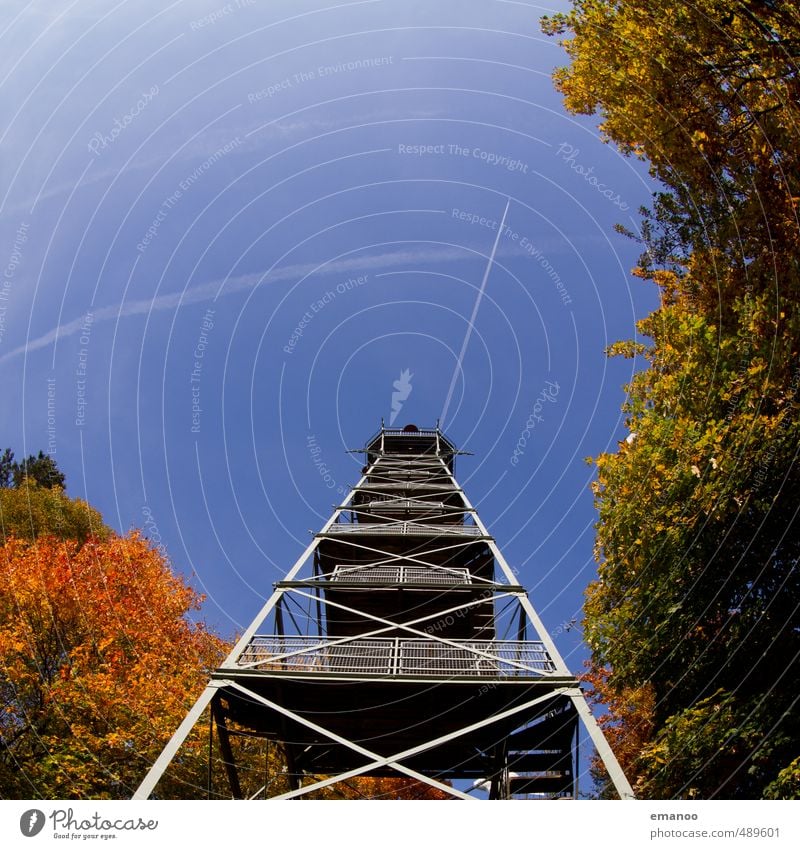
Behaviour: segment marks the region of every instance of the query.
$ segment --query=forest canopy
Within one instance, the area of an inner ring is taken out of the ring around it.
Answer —
[[[83,500],[69,498],[62,489],[66,480],[51,457],[17,465],[8,449],[2,457],[9,472],[0,488],[0,778],[0,798],[126,799],[131,796],[206,684],[209,674],[231,649],[231,643],[210,632],[197,617],[204,599],[174,569],[163,551],[134,530],[122,537],[104,524],[101,514]],[[196,727],[158,785],[158,798],[229,798],[224,760],[213,745],[209,759],[209,719],[207,715]],[[285,755],[279,746],[230,727],[244,791],[250,796],[269,783],[270,791],[288,790]],[[407,778],[357,777],[315,794],[322,798],[446,798],[443,792]]]
[[[800,498],[800,353],[800,227],[797,220],[800,197],[800,14],[795,3],[700,0],[684,5],[660,0],[574,0],[572,12],[542,20],[546,33],[560,36],[571,62],[554,76],[569,111],[599,115],[601,135],[626,155],[644,159],[660,186],[649,209],[641,210],[642,257],[634,275],[659,287],[661,306],[637,325],[640,338],[612,345],[609,354],[640,358],[644,365],[631,382],[625,406],[629,435],[615,452],[596,457],[597,557],[600,572],[585,596],[585,631],[592,653],[589,676],[595,697],[611,705],[605,722],[638,795],[653,798],[795,798],[800,790],[800,721],[794,689],[800,654],[800,532],[796,515]]]

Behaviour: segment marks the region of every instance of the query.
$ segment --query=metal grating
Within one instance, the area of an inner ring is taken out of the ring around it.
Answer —
[[[483,653],[487,651],[488,643],[473,643],[457,648],[447,645],[432,643],[428,641],[408,641],[401,643],[399,661],[401,673],[409,674],[437,674],[444,666],[450,674],[469,675],[498,674],[500,665],[499,661],[488,658],[470,651],[470,647],[479,648]]]
[[[436,675],[443,668],[452,675],[502,675],[515,674],[507,670],[517,670],[520,666],[542,672],[550,671],[554,668],[542,642],[501,641],[452,641],[462,644],[457,647],[425,640],[401,640],[399,647],[399,664],[401,674],[423,674],[429,671]]]
[[[340,565],[335,568],[330,580],[339,583],[361,583],[390,584],[411,583],[436,585],[471,584],[470,570],[464,568],[439,569],[432,567],[409,565],[348,566]]]
[[[400,499],[390,496],[376,496],[369,502],[359,507],[360,510],[368,509],[376,509],[380,511],[385,511],[397,509],[408,510],[423,510],[427,509],[433,512],[442,512],[445,507],[444,502],[438,502],[415,499]],[[452,511],[455,513],[464,513],[463,509]]]
[[[354,583],[371,583],[380,584],[401,582],[401,567],[393,566],[349,567],[343,566],[336,566],[330,580],[339,584]]]
[[[431,640],[407,639],[356,639],[333,645],[336,640],[307,637],[260,635],[253,638],[236,665],[266,671],[322,673],[355,673],[406,676],[536,677],[553,671],[555,668],[541,641],[480,641],[454,640],[444,643]]]
[[[249,666],[256,664],[260,670],[315,672],[347,672],[390,673],[394,664],[394,640],[378,639],[373,640],[363,639],[358,641],[358,645],[346,644],[331,646],[326,641],[308,637],[255,636],[238,661],[238,666]]]
[[[414,489],[422,491],[434,491],[448,494],[459,491],[447,482],[433,484],[425,483],[420,483],[410,486],[404,483],[391,482],[379,483],[368,481],[355,491],[362,491],[373,492],[390,491]]]
[[[402,535],[425,536],[465,536],[478,537],[483,535],[481,529],[473,525],[452,524],[448,525],[398,522],[372,523],[334,524],[328,529],[327,534],[336,535],[356,534],[371,535]]]

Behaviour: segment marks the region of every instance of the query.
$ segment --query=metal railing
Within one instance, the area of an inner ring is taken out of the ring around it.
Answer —
[[[448,525],[415,523],[411,522],[388,522],[384,523],[377,523],[333,524],[324,535],[345,535],[349,534],[382,535],[443,536],[462,536],[479,537],[483,536],[481,529],[473,525],[452,524]]]
[[[471,577],[468,568],[438,568],[413,565],[392,565],[358,566],[337,565],[332,574],[330,580],[340,584],[354,583],[395,584],[408,583],[438,585],[471,584]]]
[[[407,431],[402,428],[388,428],[384,427],[375,434],[373,440],[382,434],[389,436],[400,436],[404,438],[427,437],[435,436],[438,432],[436,428],[419,428],[415,431]]]
[[[353,509],[357,511],[364,511],[368,509],[392,510],[396,509],[406,511],[410,510],[419,511],[427,510],[440,513],[444,510],[445,506],[443,502],[438,502],[415,499],[400,499],[390,496],[374,497],[370,502],[359,505],[355,505]],[[464,509],[456,510],[451,511],[455,513],[463,513]]]
[[[537,677],[554,671],[555,667],[541,641],[475,640],[450,640],[446,643],[435,640],[394,638],[378,639],[354,639],[344,642],[322,638],[294,636],[259,635],[254,637],[239,659],[237,666],[264,671],[315,673],[346,673],[400,676],[475,677]]]

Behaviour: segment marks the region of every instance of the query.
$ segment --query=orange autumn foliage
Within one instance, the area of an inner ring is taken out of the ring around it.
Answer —
[[[639,757],[653,736],[655,700],[653,688],[647,684],[637,687],[624,686],[615,681],[609,667],[601,667],[588,663],[588,671],[581,676],[581,680],[590,686],[585,695],[591,704],[602,707],[607,711],[597,719],[623,771],[634,786],[640,773]],[[590,769],[598,784],[603,787],[609,780],[599,756],[594,755]],[[611,790],[611,797],[616,798],[616,794]]]
[[[113,536],[104,541],[91,537],[84,545],[43,536],[34,542],[10,537],[0,551],[0,795],[7,798],[128,798],[177,725],[224,653],[225,643],[186,617],[189,612],[198,608],[202,598],[171,570],[164,555],[134,531],[125,537]],[[202,782],[206,753],[200,743],[183,756],[168,794],[192,796],[192,786]]]
[[[352,799],[439,800],[453,798],[445,792],[419,781],[410,778],[390,777],[357,777],[333,786],[339,798]]]

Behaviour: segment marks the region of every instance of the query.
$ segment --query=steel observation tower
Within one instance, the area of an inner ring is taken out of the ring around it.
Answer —
[[[362,450],[366,457],[363,475],[283,579],[204,690],[132,798],[147,799],[205,709],[210,709],[232,798],[243,797],[229,738],[231,725],[281,746],[285,764],[281,793],[271,796],[267,780],[258,797],[293,799],[356,776],[406,776],[436,787],[453,797],[472,799],[482,790],[491,799],[577,797],[579,723],[584,725],[620,798],[633,798],[632,790],[585,701],[577,679],[569,671],[510,566],[453,475],[457,449],[441,430],[407,426],[403,429],[381,428]],[[297,601],[311,614],[302,619],[291,614]]]

